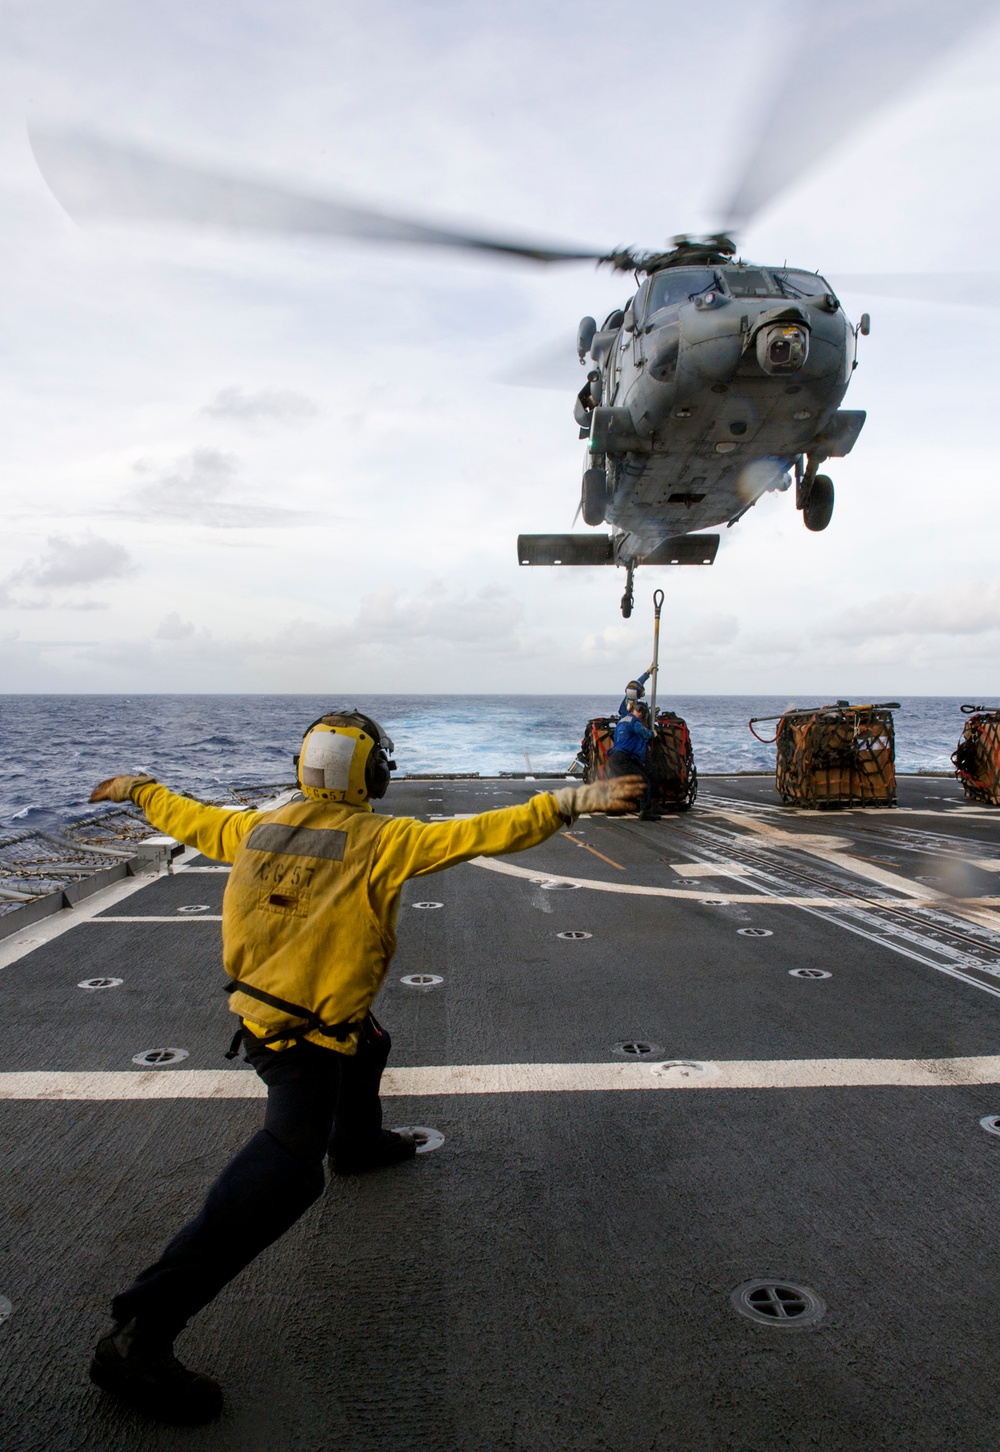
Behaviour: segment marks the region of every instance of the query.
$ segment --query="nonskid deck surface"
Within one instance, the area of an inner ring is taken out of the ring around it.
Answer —
[[[968,807],[951,781],[902,781],[899,810],[803,813],[780,808],[766,780],[711,778],[692,813],[658,823],[588,818],[531,852],[410,882],[400,916],[400,949],[376,1009],[394,1036],[386,1121],[440,1128],[444,1147],[392,1172],[331,1183],[325,1198],[194,1323],[177,1348],[188,1363],[222,1378],[228,1402],[222,1423],[199,1431],[159,1427],[118,1408],[85,1380],[88,1349],[105,1324],[105,1302],[197,1207],[207,1184],[260,1121],[257,1077],[221,1058],[232,1028],[221,987],[218,916],[227,875],[198,858],[171,877],[133,880],[0,944],[6,1205],[0,1291],[14,1306],[1,1329],[4,1445],[25,1452],[155,1449],[519,1449],[682,1448],[689,1452],[798,1448],[995,1451],[1000,1439],[996,1384],[1000,1141],[979,1120],[1000,1113],[1000,813]],[[428,819],[513,804],[544,784],[472,781],[399,784],[386,805]],[[730,1292],[755,1276],[812,1288],[828,1309],[812,1330],[757,1326],[734,1312]],[[132,1055],[165,1046],[188,1050],[177,1066],[141,1070]],[[118,988],[78,989],[91,978],[121,978]],[[405,986],[410,975],[438,975],[440,984]]]

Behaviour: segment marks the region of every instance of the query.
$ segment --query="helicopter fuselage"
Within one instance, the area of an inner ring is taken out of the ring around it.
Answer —
[[[751,266],[730,262],[723,266],[666,267],[647,276],[626,308],[613,312],[599,330],[589,318],[582,322],[578,350],[594,364],[575,404],[575,416],[588,440],[583,506],[586,523],[613,525],[615,562],[627,565],[649,559],[665,541],[722,523],[732,524],[766,492],[799,483],[799,507],[820,461],[850,451],[864,421],[864,413],[838,411],[856,363],[856,333],[824,278],[798,269]]]

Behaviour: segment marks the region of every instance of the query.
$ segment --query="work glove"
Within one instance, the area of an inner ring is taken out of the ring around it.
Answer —
[[[93,791],[89,799],[91,803],[102,801],[110,801],[119,803],[131,800],[131,793],[136,787],[154,782],[155,778],[143,773],[138,775],[120,775],[102,781]]]
[[[570,825],[582,814],[598,813],[621,814],[633,808],[642,796],[646,783],[640,775],[610,778],[578,787],[567,787],[553,793],[561,814]]]

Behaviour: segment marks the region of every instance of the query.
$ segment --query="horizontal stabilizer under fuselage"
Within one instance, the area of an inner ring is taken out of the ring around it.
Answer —
[[[664,540],[652,553],[645,556],[641,562],[645,565],[710,565],[714,563],[720,545],[720,536],[716,534],[693,534],[673,537]]]
[[[615,563],[613,541],[611,535],[519,535],[518,540],[518,557],[520,565],[610,565]]]
[[[520,565],[539,566],[627,565],[637,563],[652,565],[709,565],[714,562],[721,538],[715,534],[676,536],[663,541],[647,556],[616,555],[614,538],[609,535],[569,534],[564,535],[519,535],[518,540],[518,557]]]

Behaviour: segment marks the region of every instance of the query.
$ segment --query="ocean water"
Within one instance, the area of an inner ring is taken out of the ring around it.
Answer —
[[[555,696],[358,696],[336,702],[327,696],[263,695],[0,695],[0,833],[73,821],[93,812],[86,802],[93,785],[109,775],[146,770],[176,790],[220,799],[231,784],[292,782],[292,761],[305,727],[332,706],[357,706],[381,722],[394,740],[399,773],[441,772],[563,771],[572,763],[588,719],[616,711],[618,700],[605,695]],[[769,696],[692,696],[660,701],[684,717],[691,731],[697,766],[702,774],[774,769],[774,748],[757,742],[747,728],[748,717],[778,714],[787,707],[826,704],[818,699]],[[950,756],[961,734],[960,698],[904,698],[896,715],[897,770],[950,769]]]

